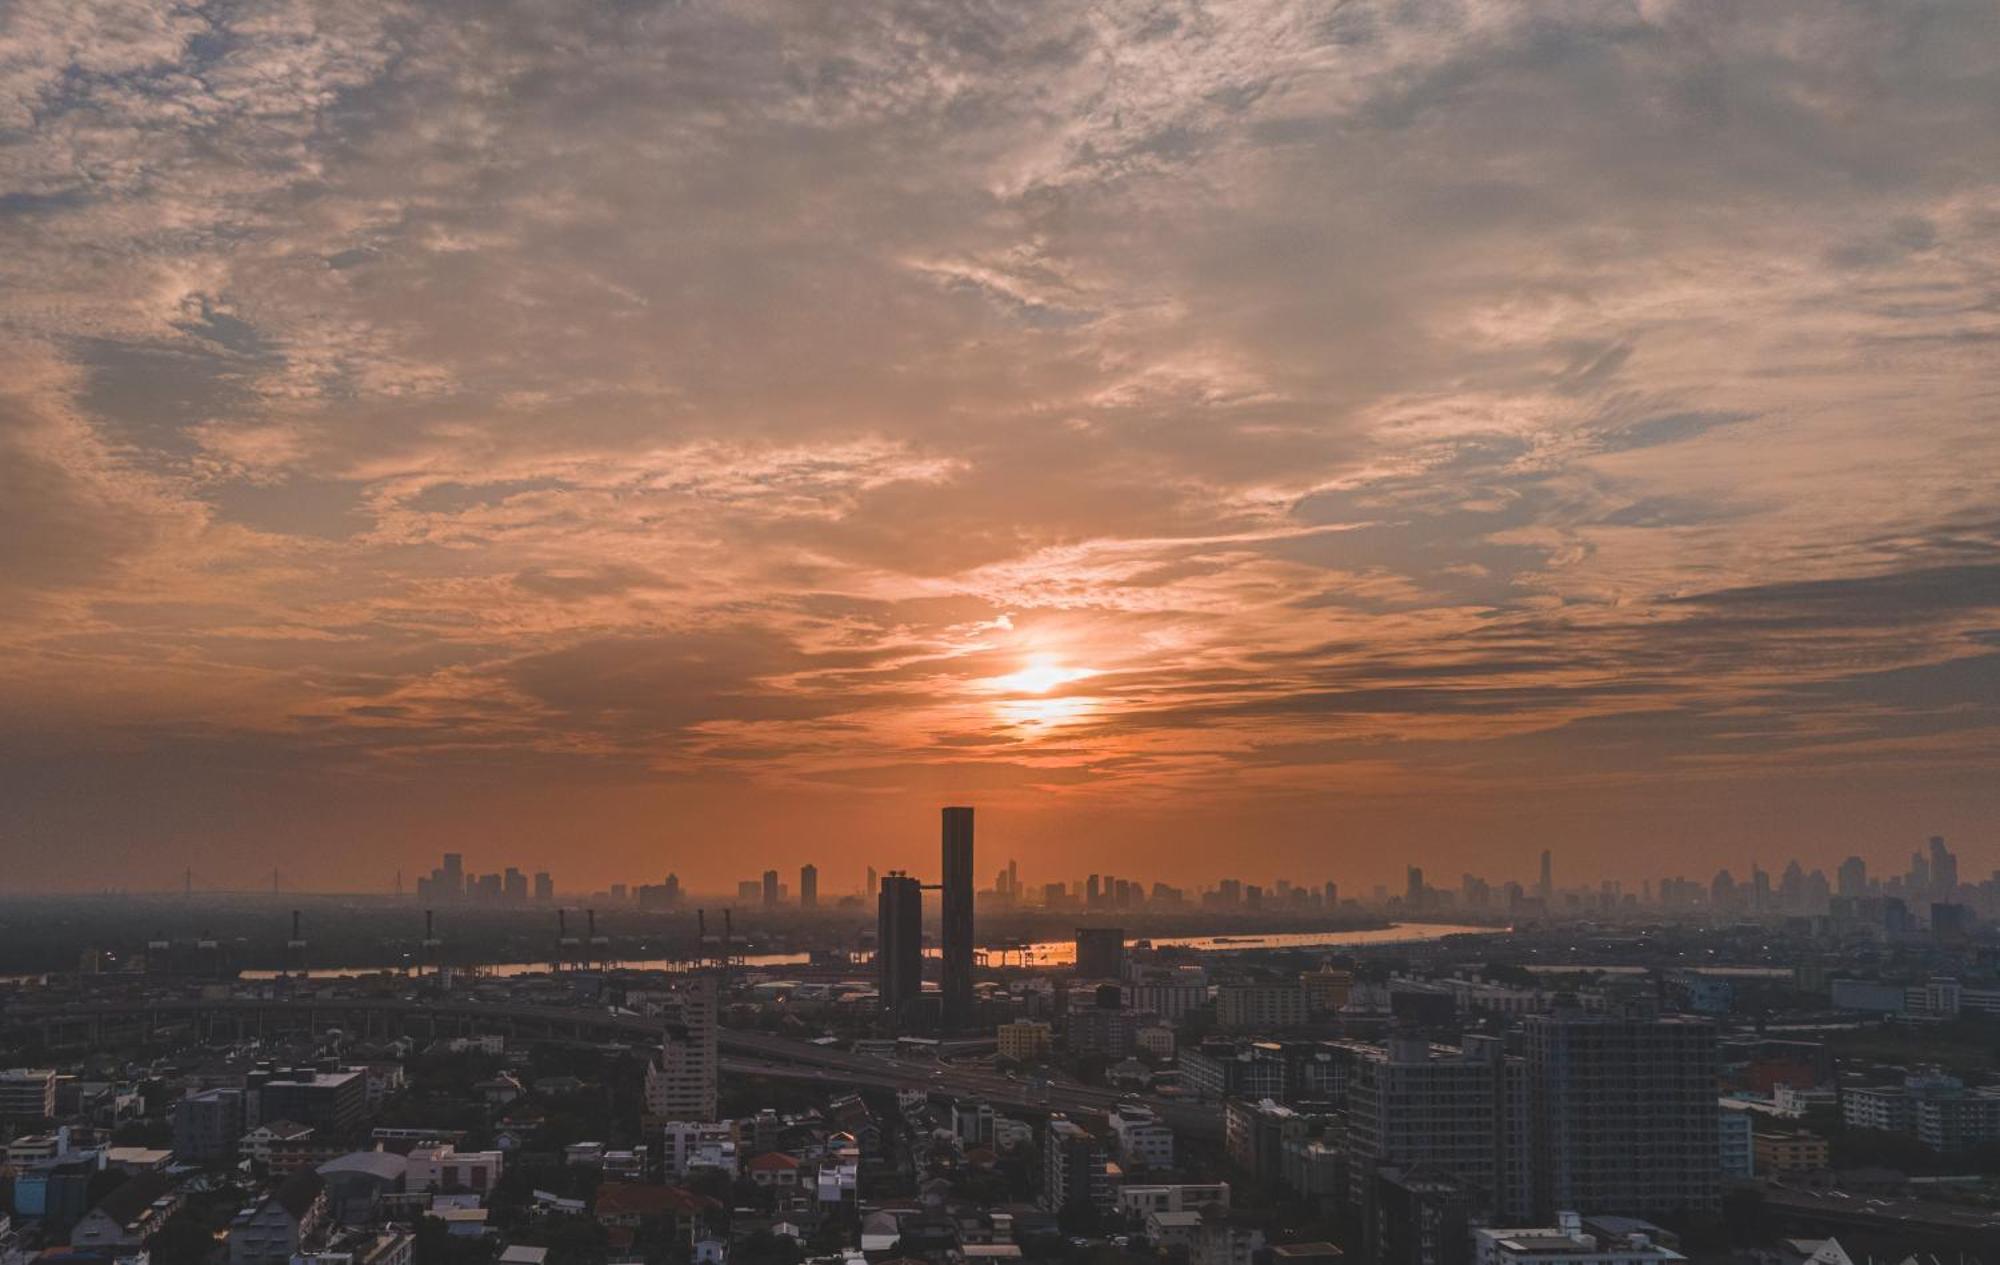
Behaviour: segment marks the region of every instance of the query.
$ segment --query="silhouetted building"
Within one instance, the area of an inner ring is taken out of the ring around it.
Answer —
[[[1122,976],[1124,960],[1124,933],[1122,928],[1078,928],[1075,934],[1076,975],[1085,979],[1117,979]]]
[[[893,871],[881,878],[878,899],[877,955],[878,981],[882,1007],[892,1014],[899,1014],[921,994],[922,966],[922,892],[917,878]]]
[[[818,871],[815,865],[809,863],[802,866],[800,873],[799,902],[801,910],[811,910],[817,908]]]
[[[780,902],[779,872],[773,868],[763,872],[761,883],[761,896],[764,907],[768,909],[776,908]]]
[[[941,925],[943,1021],[947,1028],[959,1028],[969,1024],[972,1012],[974,948],[974,822],[972,807],[946,807],[942,811]]]

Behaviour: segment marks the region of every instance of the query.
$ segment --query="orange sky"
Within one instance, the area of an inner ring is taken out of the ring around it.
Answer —
[[[1572,876],[1638,878],[1860,853],[1885,866],[1941,831],[1985,874],[2000,800],[2000,37],[1987,4],[1163,4],[854,6],[16,2],[0,13],[0,888],[172,886],[186,865],[217,887],[277,864],[301,885],[380,888],[459,846],[480,866],[549,866],[573,886],[678,873],[709,885],[816,856],[845,891],[866,863],[931,865],[938,803],[980,806],[983,869],[1015,854],[1035,882],[1094,871],[1399,883],[1403,863],[1523,878],[1550,845]]]

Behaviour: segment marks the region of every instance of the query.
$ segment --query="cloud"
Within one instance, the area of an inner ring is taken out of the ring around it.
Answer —
[[[733,5],[18,2],[0,20],[0,699],[0,741],[85,752],[270,747],[337,818],[350,777],[401,779],[482,762],[622,805],[613,850],[638,848],[629,796],[655,779],[750,828],[837,786],[912,803],[955,785],[1036,819],[1146,801],[1267,814],[1274,837],[1307,838],[1274,804],[1339,794],[1491,802],[1509,786],[1651,788],[1698,764],[1711,779],[1808,779],[1832,743],[1963,768],[1994,719],[1939,696],[1994,628],[1994,341],[2000,338],[2000,47],[1984,4],[1320,4],[907,2],[861,13]],[[1041,658],[1099,673],[1041,698],[991,699],[970,686]]]

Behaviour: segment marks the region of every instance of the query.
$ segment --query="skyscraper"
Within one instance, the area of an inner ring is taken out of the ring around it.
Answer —
[[[877,955],[878,983],[882,1008],[896,1016],[920,994],[922,974],[922,892],[917,878],[893,871],[881,878],[878,899]]]
[[[808,863],[801,867],[799,883],[799,905],[802,910],[811,910],[817,907],[818,870],[815,865]]]
[[[974,948],[974,809],[961,806],[942,809],[941,921],[943,1022],[948,1030],[962,1027],[971,1021]]]
[[[1842,898],[1857,899],[1867,897],[1867,869],[1865,861],[1860,856],[1850,856],[1840,866],[1838,872],[1838,893]]]
[[[776,869],[768,869],[762,873],[761,887],[762,903],[765,908],[770,909],[776,908],[779,903],[779,875]]]
[[[1938,899],[1949,901],[1955,896],[1959,884],[1957,857],[1947,848],[1943,836],[1933,836],[1929,838],[1930,860],[1930,872],[1932,888]]]
[[[1551,901],[1553,896],[1552,852],[1545,848],[1540,855],[1540,867],[1537,894],[1545,904]]]

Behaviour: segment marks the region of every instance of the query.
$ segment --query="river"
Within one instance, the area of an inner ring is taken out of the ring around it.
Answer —
[[[1377,947],[1431,942],[1453,935],[1488,935],[1505,933],[1506,928],[1444,924],[1398,924],[1380,928],[1330,932],[1236,933],[1221,935],[1135,938],[1127,941],[1128,947],[1144,942],[1158,948],[1172,947],[1207,952],[1316,948]],[[1075,963],[1074,940],[1054,940],[1004,946],[1005,958],[1037,967],[1057,967]],[[746,969],[765,969],[807,965],[811,959],[804,953],[747,954],[741,961]],[[483,964],[477,968],[488,977],[508,978],[549,972],[548,961]],[[394,968],[378,967],[315,967],[302,973],[309,978],[350,978],[380,973]],[[677,971],[688,968],[682,959],[647,959],[616,962],[619,969]],[[240,979],[277,979],[287,973],[274,970],[243,970]],[[998,963],[1003,946],[983,946],[980,952]],[[931,946],[925,953],[935,957],[938,951]]]

